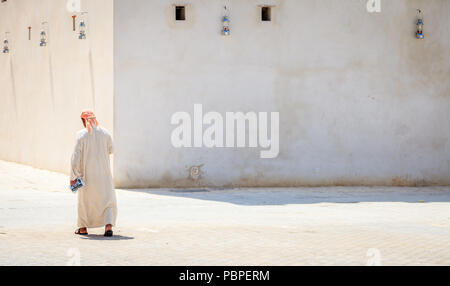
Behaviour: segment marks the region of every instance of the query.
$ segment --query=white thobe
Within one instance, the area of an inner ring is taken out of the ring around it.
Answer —
[[[86,185],[82,188],[78,190],[78,227],[96,228],[110,224],[115,226],[117,215],[117,207],[116,196],[110,168],[110,156],[113,152],[113,144],[112,139],[107,130],[101,127],[93,126],[91,135],[86,128],[77,133],[76,144],[71,161],[71,181],[81,177]]]

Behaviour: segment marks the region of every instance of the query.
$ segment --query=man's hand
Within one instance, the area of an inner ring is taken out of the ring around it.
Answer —
[[[76,180],[72,180],[74,181],[70,181],[70,185],[73,186],[76,182]]]

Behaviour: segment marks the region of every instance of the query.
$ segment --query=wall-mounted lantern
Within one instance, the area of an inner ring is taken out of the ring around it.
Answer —
[[[78,39],[82,40],[86,39],[86,21],[84,15],[88,13],[86,12],[82,12],[80,17],[79,28],[79,34]]]
[[[3,47],[2,52],[5,54],[9,53],[9,43],[7,35],[8,35],[8,32],[5,32],[5,38],[3,42]]]
[[[47,30],[48,26],[48,22],[42,22],[41,24],[40,41],[40,46],[42,47],[46,47],[48,43],[48,32]]]
[[[418,14],[417,17],[417,22],[416,26],[417,26],[416,38],[419,39],[424,39],[423,28],[423,20],[422,11],[419,9],[417,9]]]
[[[227,36],[231,35],[230,34],[230,27],[229,29],[230,22],[228,14],[227,8],[225,5],[224,9],[225,11],[224,15],[225,14],[223,18],[223,22],[222,35]]]
[[[82,21],[81,19],[80,23],[79,38],[80,39],[86,39],[86,25],[83,19]]]

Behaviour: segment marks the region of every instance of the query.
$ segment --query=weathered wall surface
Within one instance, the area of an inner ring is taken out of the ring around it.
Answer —
[[[263,186],[335,185],[413,185],[450,183],[450,0],[408,0],[382,1],[382,13],[367,13],[366,1],[358,0],[265,0],[237,0],[221,1],[199,0],[172,1],[160,0],[115,0],[115,85],[116,183],[120,186]],[[280,153],[277,159],[259,159],[259,149],[209,149],[205,148],[175,149],[170,142],[171,131],[176,127],[170,124],[172,113],[179,111],[193,112],[194,103],[202,103],[205,111],[217,111],[224,115],[228,111],[280,111]],[[225,3],[229,5],[232,37],[220,36],[222,8]],[[416,7],[424,11],[425,41],[415,39]],[[273,21],[265,24],[259,20],[259,4],[274,4]],[[173,5],[187,4],[187,22],[174,22]],[[189,179],[189,167],[200,165],[202,172],[198,181]]]
[[[9,31],[10,54],[0,54],[0,159],[18,162],[41,168],[68,173],[71,153],[75,142],[75,132],[82,128],[79,116],[82,109],[90,108],[95,110],[101,124],[112,131],[113,127],[113,2],[109,0],[96,0],[82,1],[82,11],[87,11],[88,36],[85,41],[78,40],[77,35],[72,29],[72,15],[66,8],[66,1],[46,0],[15,0],[0,4],[0,31],[2,42],[5,31]],[[44,48],[39,46],[39,34],[43,20],[49,23],[48,47]],[[32,39],[28,40],[28,26],[32,26]]]

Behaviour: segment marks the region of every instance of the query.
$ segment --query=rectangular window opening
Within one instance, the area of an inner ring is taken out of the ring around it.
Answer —
[[[265,7],[261,7],[261,20],[264,21],[271,21],[271,7],[267,6],[263,6]]]
[[[176,20],[179,21],[185,21],[186,17],[185,10],[185,6],[176,6],[175,8],[175,12]]]

